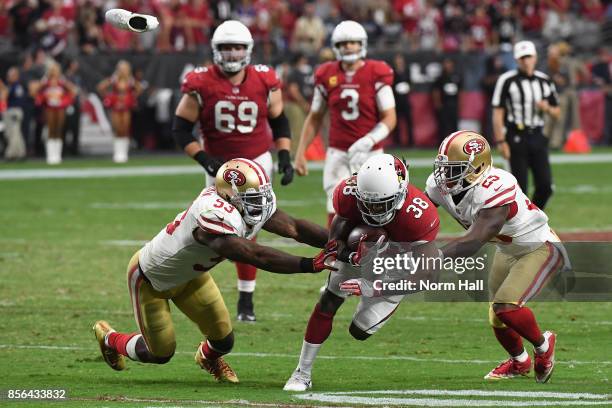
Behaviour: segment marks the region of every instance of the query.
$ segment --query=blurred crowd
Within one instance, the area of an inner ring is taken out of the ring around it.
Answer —
[[[332,30],[342,20],[351,19],[362,22],[369,36],[371,46],[382,46],[404,51],[424,50],[454,51],[508,49],[518,35],[544,39],[548,42],[567,41],[580,49],[593,48],[601,39],[601,28],[612,12],[603,0],[528,0],[510,1],[484,0],[188,0],[1,0],[0,5],[0,47],[42,48],[55,57],[68,50],[95,53],[101,50],[172,51],[197,50],[207,45],[215,26],[227,19],[237,19],[247,25],[264,54],[265,61],[270,61],[272,54],[292,50],[314,55],[327,43]],[[104,11],[115,7],[158,16],[162,27],[157,32],[139,35],[117,29],[104,22]]]

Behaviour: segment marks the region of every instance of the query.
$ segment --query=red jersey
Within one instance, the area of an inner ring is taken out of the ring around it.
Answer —
[[[328,62],[320,66],[315,73],[315,85],[326,100],[330,115],[329,146],[346,151],[357,140],[373,129],[380,119],[376,99],[376,92],[385,85],[393,86],[393,69],[385,62],[374,60],[364,60],[365,64],[352,75],[347,75],[339,61]],[[380,148],[380,144],[376,144],[373,149]]]
[[[199,67],[186,75],[180,88],[183,93],[195,94],[201,104],[200,119],[200,125],[203,135],[205,151],[216,157],[226,160],[239,157],[250,159],[254,159],[270,149],[272,141],[272,135],[268,123],[268,98],[270,92],[280,88],[280,82],[273,68],[263,65],[249,65],[245,68],[246,72],[245,79],[241,84],[233,85],[216,65],[211,67]]]
[[[437,235],[440,223],[436,207],[424,193],[416,187],[409,183],[406,195],[406,199],[401,209],[397,210],[392,221],[382,227],[387,233],[390,240],[396,242],[433,241]],[[351,176],[338,184],[333,195],[333,203],[336,214],[352,221],[356,224],[364,224],[361,213],[358,208],[355,193],[357,184],[355,176]]]
[[[74,95],[69,90],[63,79],[57,80],[43,80],[40,88],[36,96],[35,101],[36,105],[43,106],[47,108],[58,109],[64,109],[71,105],[74,99]]]
[[[137,99],[135,83],[133,79],[127,80],[119,80],[113,77],[112,84],[112,89],[110,93],[105,96],[103,102],[104,106],[114,111],[123,112],[133,110],[137,105]]]

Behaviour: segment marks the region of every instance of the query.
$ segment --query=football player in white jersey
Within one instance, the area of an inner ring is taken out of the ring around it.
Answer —
[[[330,248],[322,251],[314,258],[299,257],[268,247],[260,245],[250,240],[262,229],[320,248],[326,245],[328,234],[326,229],[304,220],[297,220],[276,208],[276,200],[270,181],[262,167],[254,161],[243,159],[234,159],[225,163],[218,171],[214,185],[203,190],[187,209],[181,213],[133,256],[128,266],[128,283],[134,314],[139,330],[134,333],[118,333],[104,320],[96,322],[93,328],[105,362],[114,370],[124,370],[126,357],[139,362],[162,364],[168,362],[174,354],[176,345],[174,329],[170,314],[169,299],[198,326],[205,339],[199,346],[195,355],[196,363],[214,376],[217,381],[238,382],[237,376],[221,356],[231,351],[234,338],[229,314],[220,292],[208,271],[226,258],[233,261],[246,262],[268,271],[282,274],[318,272],[329,268],[324,264],[327,259],[335,257],[334,249]]]
[[[513,175],[492,165],[490,146],[484,137],[471,131],[457,131],[446,138],[440,146],[434,164],[434,171],[427,180],[426,192],[433,203],[446,209],[467,231],[465,235],[452,241],[441,249],[445,257],[467,257],[473,255],[487,242],[498,241],[497,249],[489,275],[489,290],[491,297],[489,321],[499,342],[511,356],[484,376],[488,380],[512,378],[527,375],[531,368],[531,359],[523,346],[522,337],[534,345],[534,368],[536,382],[547,382],[553,371],[556,334],[550,331],[541,332],[533,313],[525,304],[538,293],[561,268],[570,267],[566,252],[559,239],[549,226],[546,214],[530,202],[519,186]]]

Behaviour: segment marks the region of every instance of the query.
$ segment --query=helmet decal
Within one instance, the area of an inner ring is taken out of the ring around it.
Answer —
[[[463,151],[468,155],[474,153],[474,154],[478,154],[485,150],[485,144],[482,139],[474,138],[469,140],[465,143],[463,147]]]
[[[245,184],[246,182],[246,176],[239,170],[229,168],[231,169],[226,169],[223,174],[223,179],[229,184],[233,184],[237,186],[241,186]]]

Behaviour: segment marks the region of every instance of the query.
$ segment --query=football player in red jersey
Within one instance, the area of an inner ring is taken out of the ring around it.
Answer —
[[[328,225],[332,221],[334,210],[331,197],[338,182],[353,174],[370,156],[382,153],[381,141],[386,138],[396,125],[395,102],[392,89],[393,79],[393,69],[383,61],[365,59],[367,48],[367,33],[359,23],[352,21],[343,21],[333,30],[331,42],[337,60],[323,64],[315,71],[315,88],[310,111],[305,121],[295,159],[295,164],[298,175],[308,175],[305,153],[306,149],[320,130],[325,114],[329,110],[330,118],[329,145],[326,155],[323,179],[323,187],[327,195]]]
[[[328,248],[335,248],[329,243],[335,243],[338,255],[334,267],[339,270],[330,273],[326,288],[315,307],[308,322],[298,365],[296,369],[284,387],[285,391],[304,391],[312,388],[311,373],[312,365],[321,346],[331,333],[333,317],[348,295],[340,285],[360,274],[364,248],[360,244],[356,252],[349,252],[346,241],[351,231],[358,225],[363,223],[384,229],[390,241],[410,244],[414,256],[437,257],[439,252],[434,243],[439,227],[439,220],[436,208],[422,191],[409,183],[408,170],[402,161],[390,154],[381,154],[372,157],[365,162],[356,174],[340,182],[333,193],[333,204],[336,213],[330,229]],[[353,318],[349,331],[356,340],[365,340],[383,326],[405,296],[401,295],[362,297]]]
[[[289,184],[293,178],[293,168],[290,161],[290,130],[288,121],[283,112],[283,105],[279,79],[273,69],[264,65],[250,65],[253,42],[252,36],[247,27],[238,21],[229,20],[223,23],[215,30],[212,41],[214,63],[213,67],[199,67],[185,76],[181,88],[184,94],[176,110],[173,126],[173,137],[187,154],[203,166],[207,173],[207,185],[211,185],[218,169],[224,161],[238,157],[246,158],[259,163],[270,178],[273,171],[272,157],[269,151],[273,140],[278,153],[278,171],[283,174],[281,185]],[[236,262],[238,273],[238,288],[239,294],[237,320],[255,322],[253,295],[255,287],[256,267]],[[194,125],[198,120],[204,143],[204,148],[193,136]]]

